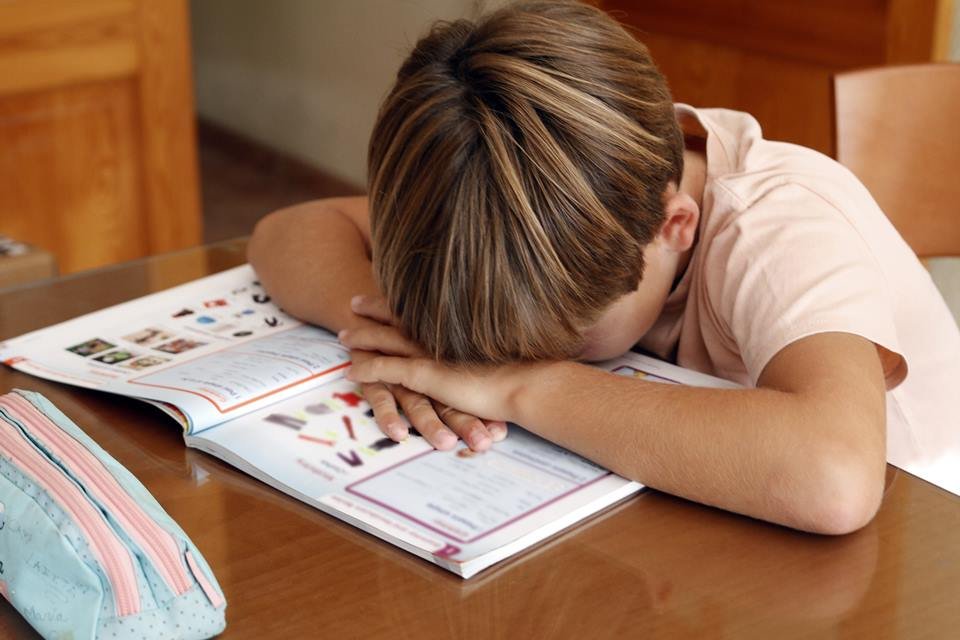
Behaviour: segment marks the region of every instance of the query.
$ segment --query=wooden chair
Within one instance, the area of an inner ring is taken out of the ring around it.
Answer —
[[[837,159],[854,172],[867,187],[903,237],[921,258],[940,256],[960,256],[960,64],[925,64],[877,68],[840,74],[834,77],[834,104]]]

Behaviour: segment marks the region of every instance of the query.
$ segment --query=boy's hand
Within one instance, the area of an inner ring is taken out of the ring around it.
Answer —
[[[500,421],[483,421],[407,388],[400,384],[387,384],[375,380],[362,383],[363,393],[373,409],[376,422],[383,432],[396,441],[408,436],[407,427],[399,417],[398,404],[412,425],[437,449],[451,449],[461,437],[473,450],[485,450],[494,442],[506,438],[506,424]],[[338,337],[343,344],[351,348],[354,367],[378,358],[378,353],[396,356],[415,357],[423,355],[419,347],[407,339],[393,326],[391,317],[382,298],[373,298],[358,296],[350,304],[355,313],[375,321],[379,324],[341,332]]]
[[[339,336],[342,343],[351,348],[382,354],[355,361],[346,377],[365,384],[383,384],[393,388],[400,387],[406,393],[415,392],[434,399],[434,403],[447,408],[453,407],[472,416],[484,416],[495,420],[487,423],[488,430],[494,433],[502,426],[504,436],[506,432],[505,422],[510,420],[513,413],[513,401],[529,375],[540,372],[554,363],[520,364],[468,369],[449,366],[425,357],[421,349],[398,331],[383,299],[360,296],[354,298],[351,305],[354,312],[381,324],[343,331]]]

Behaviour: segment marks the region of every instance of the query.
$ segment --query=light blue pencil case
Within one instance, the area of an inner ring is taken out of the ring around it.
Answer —
[[[194,640],[214,636],[225,628],[225,602],[222,592],[204,558],[177,524],[165,512],[143,485],[43,396],[34,392],[18,391],[0,396],[0,591],[44,638],[83,640],[127,638]]]

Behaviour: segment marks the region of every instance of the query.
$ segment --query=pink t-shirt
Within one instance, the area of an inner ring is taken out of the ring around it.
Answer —
[[[772,356],[794,341],[820,332],[845,332],[863,336],[881,347],[888,387],[888,461],[960,494],[960,331],[927,272],[863,186],[849,171],[823,154],[795,145],[764,140],[758,123],[749,114],[721,109],[697,109],[677,104],[677,114],[686,132],[706,136],[707,173],[697,244],[686,272],[670,295],[660,317],[639,346],[683,366],[753,386]]]

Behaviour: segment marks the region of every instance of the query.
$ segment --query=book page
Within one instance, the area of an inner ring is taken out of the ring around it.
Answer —
[[[678,384],[693,386],[724,388],[742,388],[737,383],[681,367],[635,352],[628,352],[622,356],[608,361],[596,364],[598,368],[604,369],[623,376],[655,382]]]
[[[246,265],[12,339],[0,346],[0,360],[24,372],[65,383],[171,404],[184,414],[191,430],[197,431],[338,377],[349,363],[349,353],[329,332],[298,322],[278,308],[260,286],[252,269]]]
[[[546,443],[523,431],[519,431],[488,451],[478,454],[461,444],[454,453],[433,455],[429,452],[409,458],[350,484],[345,489],[348,494],[378,506],[459,545],[473,544],[553,503],[610,475],[608,471],[567,451]]]
[[[335,515],[363,523],[415,547],[453,562],[466,561],[495,550],[579,507],[615,490],[639,490],[640,486],[511,424],[508,438],[484,453],[473,452],[460,442],[453,451],[436,451],[417,434],[398,444],[380,433],[358,388],[347,380],[339,380],[228,422],[189,438],[187,444],[206,450],[294,496]]]
[[[466,577],[556,532],[639,490],[641,486],[511,424],[508,437],[483,453],[473,452],[460,442],[453,451],[437,451],[415,434],[399,444],[381,434],[357,386],[346,380],[337,380],[225,423],[187,439],[189,445],[214,454],[246,472],[307,503]],[[613,373],[661,383],[729,387],[734,384],[690,371],[632,352],[597,366]]]

